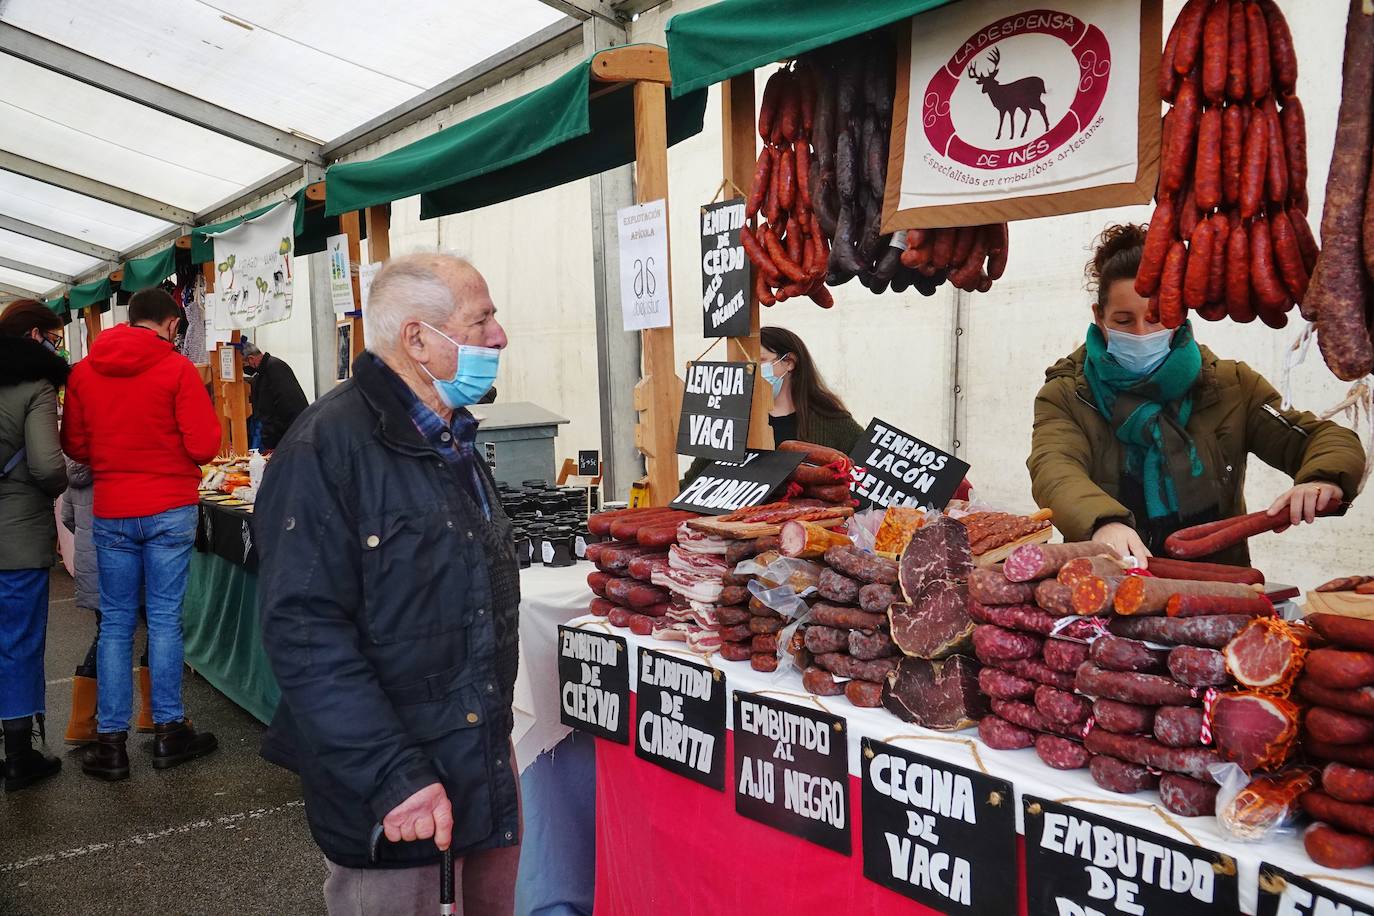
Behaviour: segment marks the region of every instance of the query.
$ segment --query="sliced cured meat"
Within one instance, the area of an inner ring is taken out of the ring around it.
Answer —
[[[1056,580],[1067,586],[1073,587],[1084,581],[1095,578],[1118,578],[1126,572],[1125,562],[1116,557],[1109,555],[1096,555],[1075,558],[1064,564],[1055,576]]]
[[[1192,778],[1174,773],[1167,773],[1160,778],[1159,791],[1161,802],[1164,808],[1174,814],[1185,817],[1209,816],[1215,814],[1215,807],[1219,786],[1212,782]]]
[[[675,543],[668,550],[669,566],[674,569],[719,575],[726,573],[729,568],[724,555],[690,551]]]
[[[1089,763],[1090,774],[1097,784],[1108,791],[1124,794],[1132,794],[1143,790],[1156,788],[1160,777],[1147,767],[1105,755],[1094,755]]]
[[[1153,734],[1160,743],[1170,748],[1203,746],[1204,742],[1202,737],[1205,720],[1204,711],[1198,707],[1176,706],[1165,706],[1159,708],[1153,722]]]
[[[980,740],[990,748],[998,750],[1015,750],[1034,746],[1036,733],[994,715],[987,715],[978,722]]]
[[[1042,734],[1036,737],[1034,745],[1037,754],[1044,763],[1053,768],[1063,770],[1081,769],[1089,766],[1092,756],[1081,743],[1061,736]]]
[[[937,730],[956,730],[968,727],[987,713],[987,700],[978,688],[978,664],[963,655],[939,660],[902,658],[893,673],[888,676],[886,688],[883,693],[883,706],[904,720]]]
[[[1276,767],[1286,761],[1294,747],[1298,731],[1299,708],[1287,699],[1250,692],[1221,693],[1212,706],[1212,728],[1216,747],[1224,758],[1236,763],[1248,772]]]
[[[1308,711],[1305,722],[1306,733],[1316,741],[1339,745],[1369,744],[1374,741],[1374,719],[1338,710],[1321,707],[1314,707]]]
[[[984,605],[970,597],[967,607],[969,615],[975,622],[996,625],[1008,629],[1044,635],[1048,635],[1053,629],[1056,618],[1033,605]]]
[[[969,590],[971,599],[986,605],[1032,604],[1035,599],[1035,587],[1033,583],[1014,583],[1007,580],[1004,574],[997,569],[985,568],[974,568],[969,576]]]
[[[1030,658],[1040,656],[1044,640],[1033,634],[1019,632],[988,624],[978,624],[973,631],[973,641],[975,652],[979,660],[988,663]]]
[[[1256,618],[1223,649],[1225,669],[1241,684],[1248,687],[1286,693],[1302,668],[1307,651],[1295,633],[1291,624],[1276,618]]]
[[[929,584],[914,604],[894,603],[887,609],[892,640],[906,655],[918,658],[943,658],[957,653],[967,648],[975,625],[968,612],[967,588],[965,583],[948,580],[938,580]]]
[[[1222,615],[1207,617],[1183,618],[1151,617],[1114,617],[1109,620],[1108,629],[1115,635],[1169,645],[1191,645],[1210,648],[1221,649],[1254,619],[1244,615]]]
[[[1165,653],[1151,649],[1142,642],[1117,636],[1103,636],[1092,643],[1089,656],[1093,663],[1104,670],[1123,672],[1159,672],[1165,669]]]
[[[1093,715],[1096,727],[1116,734],[1151,734],[1158,707],[1137,704],[1108,699],[1097,699],[1093,704]]]
[[[1043,659],[1046,665],[1057,671],[1072,675],[1082,663],[1088,659],[1090,651],[1090,644],[1064,639],[1049,638],[1045,640],[1042,650]]]
[[[719,634],[712,629],[696,627],[688,630],[686,642],[689,648],[693,651],[702,655],[718,652],[722,648],[723,642]]]
[[[664,570],[655,570],[651,579],[652,584],[669,590],[688,599],[705,603],[716,603],[724,587],[720,572],[708,573],[670,568]]]
[[[1247,585],[1222,582],[1202,582],[1194,580],[1178,580],[1130,576],[1123,580],[1118,588],[1114,602],[1114,608],[1118,614],[1131,616],[1138,615],[1164,615],[1170,599],[1177,595],[1192,596],[1206,596],[1216,598],[1254,598],[1256,594],[1253,588]],[[1218,609],[1215,613],[1226,613]]]
[[[1037,687],[1037,683],[990,666],[986,666],[980,669],[978,683],[983,693],[991,698],[1009,700],[1032,700]]]
[[[1311,652],[1308,656],[1304,676],[1320,686],[1337,689],[1359,688],[1374,685],[1374,652],[1349,651],[1332,648],[1323,648]]]
[[[1298,808],[1298,796],[1315,786],[1316,774],[1310,767],[1294,767],[1272,775],[1256,776],[1241,790],[1219,805],[1216,814],[1222,825],[1230,835],[1246,840],[1260,841],[1269,839],[1273,831],[1291,823]]]
[[[1177,646],[1170,651],[1168,657],[1168,666],[1170,674],[1181,683],[1193,687],[1206,687],[1224,685],[1230,680],[1227,670],[1226,657],[1219,650],[1190,646]]]
[[[1004,563],[1004,574],[1009,581],[1018,582],[1032,581],[1054,576],[1065,563],[1078,557],[1114,554],[1112,547],[1096,542],[1089,541],[1050,545],[1023,545],[1012,550]]]
[[[1075,686],[1078,692],[1092,697],[1117,700],[1144,705],[1195,705],[1197,701],[1191,690],[1167,677],[1143,673],[1107,671],[1089,661],[1080,666],[1075,676]]]
[[[973,569],[967,531],[962,524],[946,516],[941,517],[916,530],[902,553],[899,574],[901,590],[909,603],[916,604],[921,593],[934,582],[944,580],[964,583]]]

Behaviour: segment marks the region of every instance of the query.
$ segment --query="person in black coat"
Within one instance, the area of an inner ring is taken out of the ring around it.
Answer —
[[[308,401],[291,367],[284,361],[262,351],[250,341],[243,344],[243,361],[246,375],[251,379],[250,399],[254,416],[258,418],[262,428],[262,449],[275,449],[292,424],[308,405]]]

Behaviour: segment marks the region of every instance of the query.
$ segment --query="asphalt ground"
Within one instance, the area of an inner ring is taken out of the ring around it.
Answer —
[[[0,915],[15,916],[70,914],[173,916],[189,914],[322,914],[325,865],[307,829],[299,783],[293,774],[265,762],[257,754],[263,726],[189,670],[182,685],[186,708],[197,727],[215,732],[220,747],[213,755],[164,772],[151,768],[151,736],[130,734],[131,779],[109,785],[81,773],[79,754],[62,743],[71,703],[70,676],[88,649],[95,627],[92,615],[73,606],[73,582],[60,566],[52,574],[46,666],[49,745],[64,761],[59,776],[14,794],[0,793]],[[141,653],[144,639],[141,629],[134,646]]]

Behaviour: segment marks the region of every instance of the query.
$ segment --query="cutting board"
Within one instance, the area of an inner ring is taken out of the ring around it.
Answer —
[[[1374,620],[1374,595],[1360,595],[1353,592],[1320,592],[1310,591],[1306,593],[1304,614],[1326,613]]]

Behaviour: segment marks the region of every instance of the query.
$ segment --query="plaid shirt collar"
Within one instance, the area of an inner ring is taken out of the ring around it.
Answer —
[[[479,423],[466,408],[454,409],[451,420],[447,423],[421,400],[404,380],[382,361],[378,360],[406,407],[409,417],[422,438],[449,464],[471,475],[471,492],[485,515],[489,518],[491,514],[488,496],[476,464],[477,460],[475,441]]]

